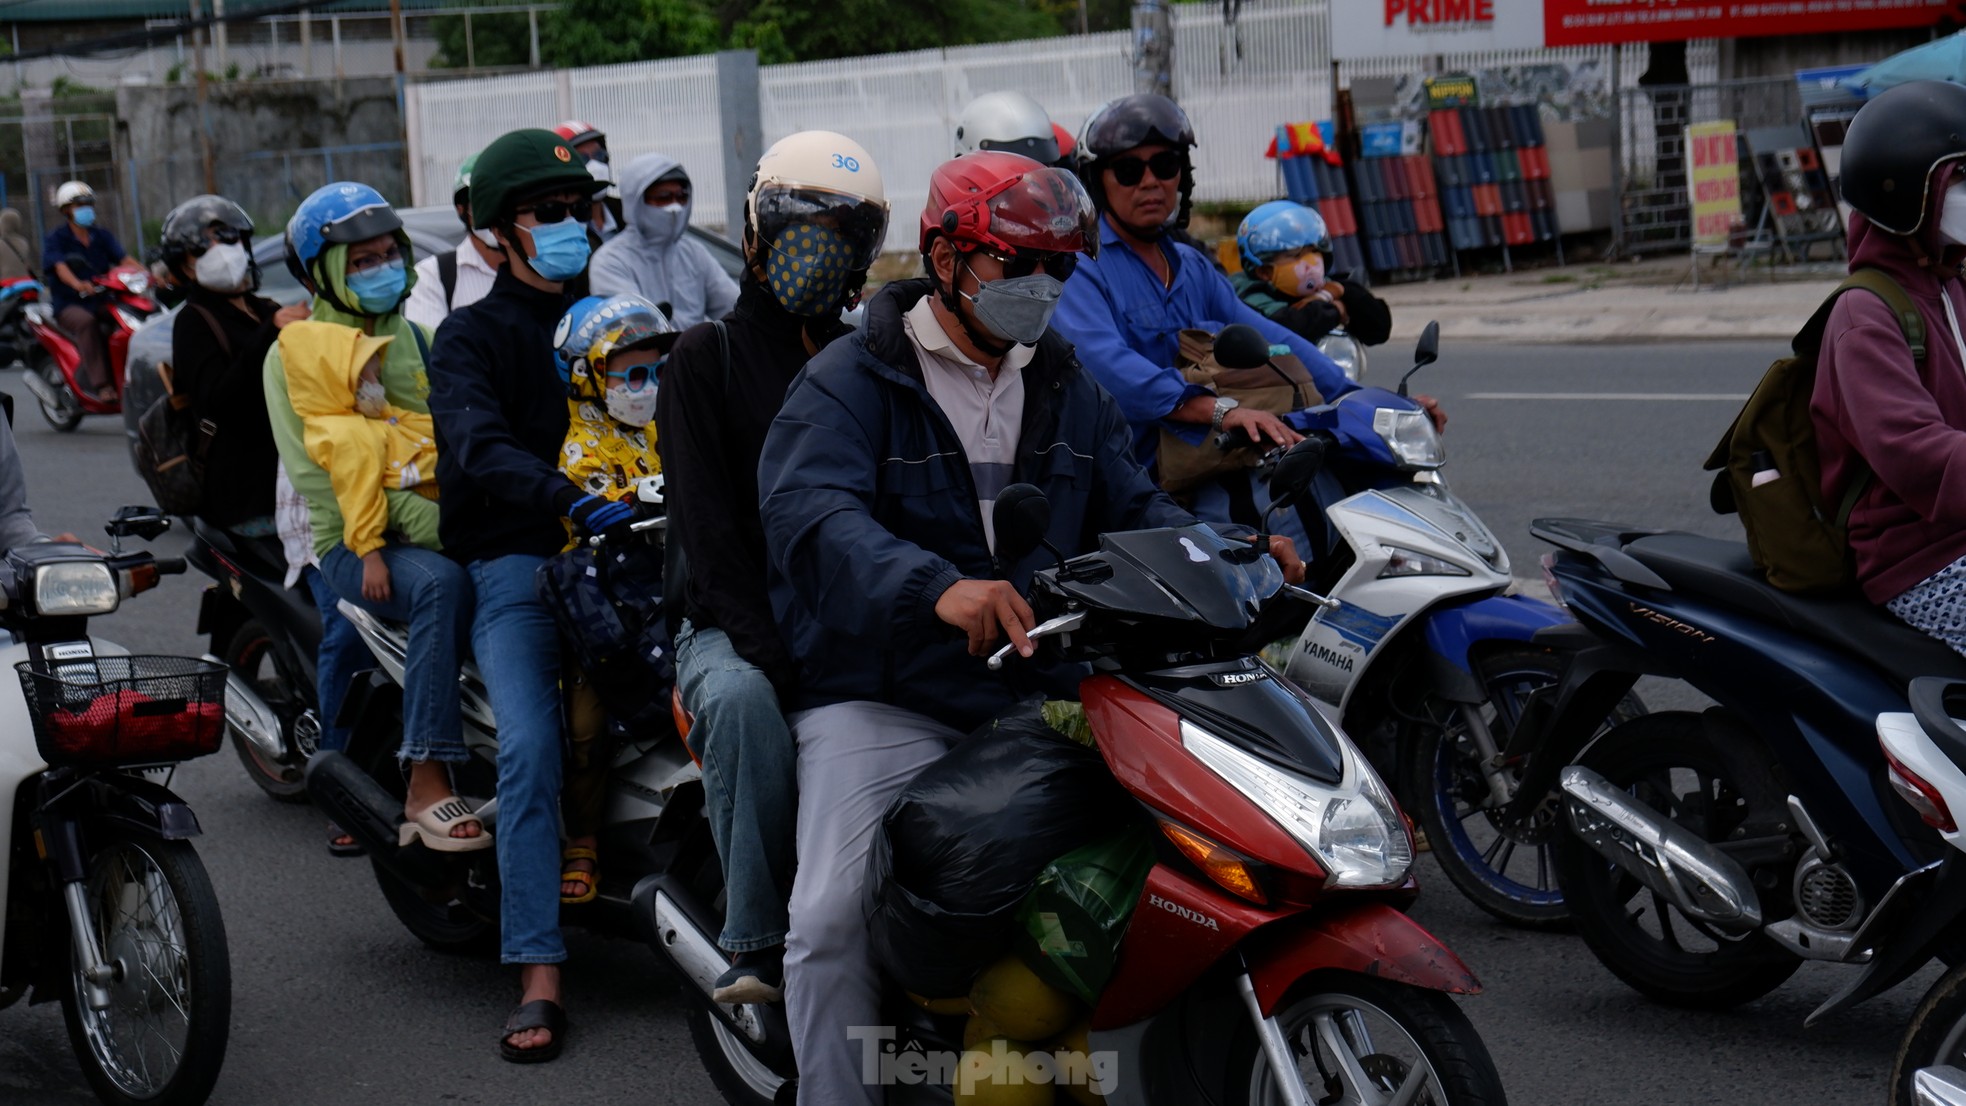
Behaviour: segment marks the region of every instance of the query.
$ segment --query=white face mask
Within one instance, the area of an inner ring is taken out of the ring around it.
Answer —
[[[358,385],[355,395],[355,406],[358,413],[369,418],[381,418],[384,412],[386,403],[386,389],[380,381],[362,380]]]
[[[650,383],[637,390],[624,385],[611,386],[606,391],[605,404],[610,417],[622,425],[638,428],[646,427],[654,418],[658,388]]]
[[[486,247],[494,252],[501,252],[502,248],[492,230],[480,228],[470,232]]]
[[[218,244],[210,246],[194,263],[194,275],[199,285],[213,292],[226,293],[238,292],[246,285],[250,259],[242,244]]]
[[[1958,181],[1949,186],[1942,201],[1939,228],[1940,235],[1947,242],[1954,245],[1966,245],[1966,181]]]

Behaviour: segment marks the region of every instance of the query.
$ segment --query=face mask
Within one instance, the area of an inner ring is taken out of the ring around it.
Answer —
[[[1940,235],[1949,243],[1955,245],[1966,245],[1966,180],[1952,184],[1948,187],[1943,198],[1939,226]]]
[[[608,387],[605,394],[605,405],[610,417],[623,425],[638,428],[646,427],[654,418],[658,388],[650,382],[639,389],[632,389],[625,384]]]
[[[963,297],[971,302],[978,323],[1000,339],[1022,345],[1035,344],[1045,332],[1062,296],[1063,283],[1046,273],[1037,272],[1026,276],[981,282],[976,295]]]
[[[769,246],[765,266],[766,284],[781,306],[794,315],[817,316],[835,309],[839,304],[850,276],[849,253],[844,239],[836,230],[819,224],[799,223],[785,227]]]
[[[369,315],[381,315],[394,311],[401,301],[407,284],[407,275],[403,260],[399,259],[378,266],[365,272],[349,274],[346,278],[347,289],[355,298],[359,311]]]
[[[384,412],[386,401],[386,389],[380,381],[362,380],[358,385],[355,395],[355,409],[362,415],[369,418],[380,418]]]
[[[688,208],[686,204],[651,205],[643,202],[633,213],[637,229],[644,238],[656,244],[665,246],[674,243],[682,234],[687,224]]]
[[[482,244],[494,252],[501,252],[503,248],[499,243],[493,231],[486,229],[474,229],[470,232]]]
[[[1319,290],[1325,282],[1324,262],[1321,255],[1313,253],[1286,265],[1275,267],[1273,284],[1289,298],[1295,299],[1312,294]]]
[[[73,219],[76,224],[84,228],[93,227],[96,221],[96,214],[93,206],[82,206],[75,209],[73,213]]]
[[[219,244],[211,246],[194,263],[194,275],[199,285],[213,292],[228,293],[239,291],[246,283],[250,258],[241,244]]]
[[[546,280],[560,282],[578,276],[587,266],[591,249],[584,224],[569,217],[557,223],[531,227],[527,230],[532,239],[534,254],[528,262],[533,271]]]

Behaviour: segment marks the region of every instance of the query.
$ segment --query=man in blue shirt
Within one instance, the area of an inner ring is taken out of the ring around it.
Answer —
[[[89,303],[101,289],[90,278],[107,274],[116,267],[138,265],[109,230],[95,226],[95,197],[91,188],[82,181],[67,181],[58,187],[56,201],[65,221],[45,234],[42,256],[57,322],[74,342],[80,355],[79,382],[105,401],[114,401],[117,396],[109,375],[98,310]]]

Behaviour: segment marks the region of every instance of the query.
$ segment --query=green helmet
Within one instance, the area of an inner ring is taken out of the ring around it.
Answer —
[[[452,192],[454,206],[468,203],[468,192],[475,163],[478,157],[476,152],[461,160],[454,176]]]
[[[469,193],[473,228],[485,229],[512,218],[519,204],[545,193],[572,191],[588,196],[607,186],[590,175],[583,160],[553,132],[535,127],[505,133],[481,151],[473,164]]]

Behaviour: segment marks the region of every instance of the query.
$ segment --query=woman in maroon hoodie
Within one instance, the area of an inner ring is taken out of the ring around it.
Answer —
[[[1891,89],[1867,103],[1849,126],[1841,164],[1843,198],[1856,209],[1849,226],[1849,268],[1877,268],[1892,277],[1917,305],[1927,337],[1925,358],[1915,360],[1893,311],[1875,294],[1839,296],[1827,323],[1811,407],[1821,456],[1825,502],[1837,503],[1866,467],[1875,474],[1851,512],[1847,529],[1863,594],[1910,624],[1966,653],[1966,341],[1959,321],[1966,316],[1966,286],[1960,278],[1966,243],[1966,85],[1924,80]]]

